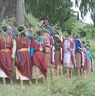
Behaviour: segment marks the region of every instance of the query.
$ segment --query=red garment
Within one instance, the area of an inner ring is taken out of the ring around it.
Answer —
[[[40,52],[39,47],[40,49],[40,44],[34,40],[32,40],[30,47],[30,48],[34,48],[34,53],[32,58],[31,59],[33,64],[39,68],[40,70],[44,75],[45,76],[47,76],[47,71],[48,67],[45,60],[44,56],[42,52]]]
[[[89,62],[87,53],[83,48],[84,59],[83,57],[84,61],[84,65],[82,66],[85,71],[86,69],[87,71],[88,67]]]
[[[31,79],[32,75],[32,71],[31,60],[29,51],[28,51],[29,46],[30,46],[28,38],[24,37],[20,37],[18,38],[17,36],[16,40],[17,48],[17,54],[16,61],[16,65],[20,73],[25,76]],[[26,50],[23,51],[23,48],[24,49],[28,49]],[[22,50],[22,51],[19,51],[21,48]]]
[[[61,53],[58,49],[55,53],[55,65],[56,67],[61,64]]]
[[[56,67],[61,64],[61,47],[60,49],[61,45],[61,41],[59,37],[57,36],[59,35],[55,35],[54,37],[55,45],[56,43],[59,44],[59,48],[56,49],[56,44],[55,47],[55,52],[54,59],[55,65]]]
[[[11,54],[12,40],[10,38],[6,37],[0,37],[0,68],[3,72],[4,70],[4,73],[9,77],[7,78],[12,79],[12,67],[13,69],[12,62]]]

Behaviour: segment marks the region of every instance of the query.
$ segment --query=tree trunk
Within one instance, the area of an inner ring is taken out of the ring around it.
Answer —
[[[1,6],[0,10],[1,8],[0,15],[0,22],[2,22],[5,12],[8,6],[8,1],[7,0],[4,2],[5,1],[0,1],[0,8]],[[4,4],[3,5],[3,3],[4,3]]]
[[[16,14],[17,26],[21,26],[25,25],[25,4],[24,6],[25,0],[17,0],[16,5],[17,3],[16,8]]]

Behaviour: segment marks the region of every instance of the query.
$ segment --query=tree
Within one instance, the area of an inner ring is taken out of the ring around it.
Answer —
[[[72,3],[70,0],[25,0],[27,12],[31,12],[33,15],[33,16],[42,20],[43,19],[47,19],[54,24],[56,24],[60,26],[60,27],[64,26],[62,25],[65,24],[66,21],[70,18],[71,18],[72,14],[72,9],[71,11]]]
[[[25,0],[17,0],[16,3],[16,14],[17,26],[21,26],[25,25]]]
[[[0,21],[2,21],[6,10],[8,6],[8,0],[0,0]]]
[[[89,11],[91,13],[91,17],[94,23],[94,27],[95,25],[95,0],[81,0],[81,3],[79,5],[79,0],[74,0],[77,2],[75,2],[78,7],[79,7],[81,14],[82,19]]]

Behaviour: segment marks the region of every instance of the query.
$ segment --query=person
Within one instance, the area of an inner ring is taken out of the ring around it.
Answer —
[[[31,42],[33,35],[33,27],[30,23],[27,27],[26,37],[27,36],[29,38],[30,42]]]
[[[52,40],[52,37],[47,33],[47,31],[43,30],[41,34],[41,38],[43,42],[43,44],[45,46],[45,50],[44,50],[44,56],[47,63],[49,70],[51,70],[51,74],[52,76],[54,75],[53,73],[54,73],[54,65],[52,61],[54,61],[54,60],[52,60],[53,58],[52,58],[53,56],[52,56],[53,40]],[[47,59],[47,58],[49,58]],[[50,73],[48,72],[48,73]],[[48,75],[49,75],[49,74]]]
[[[82,43],[78,35],[77,35],[75,39],[75,53],[76,63],[75,68],[77,69],[77,73],[79,77],[83,74],[83,69],[82,68],[83,62],[82,64],[83,60],[83,56]]]
[[[36,85],[38,81],[38,79],[39,79],[43,78],[43,81],[45,76],[46,79],[47,75],[47,70],[48,72],[47,64],[44,57],[43,50],[43,46],[41,44],[41,39],[38,35],[37,33],[35,34],[34,35],[34,39],[32,39],[30,46],[30,52],[32,64],[32,78],[35,79],[36,79]]]
[[[5,86],[6,84],[6,78],[8,78],[9,79],[11,84],[12,84],[12,71],[13,67],[12,62],[12,56],[11,58],[12,54],[12,50],[11,52],[12,48],[12,40],[9,36],[8,37],[6,33],[7,31],[7,27],[5,26],[3,26],[2,29],[4,33],[3,36],[1,33],[0,36],[0,78],[3,78],[3,82]]]
[[[55,36],[54,35],[53,29],[48,20],[42,20],[42,21],[37,24],[49,33],[48,34],[51,36]]]
[[[82,66],[84,75],[85,77],[88,73],[89,68],[88,70],[89,63],[88,56],[86,48],[85,41],[82,41],[83,47],[82,45],[83,49],[82,47],[83,51],[83,54],[82,52],[83,57],[83,61],[82,64],[83,62]]]
[[[22,89],[23,87],[23,82],[24,80],[28,80],[31,87],[32,72],[32,67],[30,55],[29,50],[30,44],[29,40],[26,36],[24,31],[24,27],[22,26],[18,28],[19,33],[20,33],[18,37],[16,37],[15,42],[16,50],[13,51],[17,51],[16,55],[17,53],[15,62],[16,68],[16,79],[20,79],[20,84]],[[15,52],[14,53],[15,55]]]
[[[14,23],[15,23],[13,19],[12,18],[8,18],[8,23],[7,30],[8,28],[7,32],[7,36],[8,35],[11,37],[9,38],[13,38],[12,39],[16,37],[17,28],[16,28]]]
[[[67,73],[67,77],[70,78],[72,77],[72,70],[74,67],[74,62],[73,51],[73,47],[74,45],[71,38],[70,37],[71,33],[69,30],[66,34],[64,41],[62,45],[64,53],[63,51],[64,55],[63,53],[63,63],[66,68]]]
[[[92,53],[90,47],[90,45],[86,46],[86,47],[88,58],[89,63],[88,68],[88,72],[89,72],[93,71],[92,58]]]
[[[61,62],[61,41],[59,36],[58,33],[54,35],[54,39],[55,53],[54,58],[56,71],[57,75],[56,73],[57,76],[61,75],[62,77],[63,73],[63,70]]]

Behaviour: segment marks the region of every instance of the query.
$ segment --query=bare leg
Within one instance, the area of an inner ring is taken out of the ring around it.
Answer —
[[[3,79],[3,84],[6,85],[6,80],[3,76],[2,81]]]
[[[55,74],[54,69],[54,68],[51,64],[50,69],[50,73],[53,78],[54,76],[54,72]]]
[[[41,78],[43,79],[43,83],[45,84],[45,77]]]
[[[81,74],[83,77],[84,72],[83,68],[81,68]]]
[[[58,76],[57,72],[58,74],[57,69],[57,67],[55,67],[54,71],[55,69],[55,76]]]
[[[64,66],[60,65],[61,76],[63,76],[63,67]]]
[[[38,78],[36,78],[36,86],[38,83]]]
[[[32,85],[32,83],[30,79],[29,82],[30,88]]]
[[[22,89],[23,87],[23,80],[20,80],[20,83]]]
[[[87,74],[87,70],[84,70],[84,75],[86,78]]]
[[[77,69],[78,77],[82,76],[81,75],[80,70],[80,68]]]
[[[11,81],[10,79],[10,84],[13,85],[12,79]]]
[[[69,72],[69,68],[66,68],[67,72],[67,77],[68,79],[70,75]]]
[[[72,74],[73,70],[71,67],[70,72],[70,78],[72,78]]]
[[[57,75],[59,78],[60,74],[60,69],[58,64],[57,69]]]

